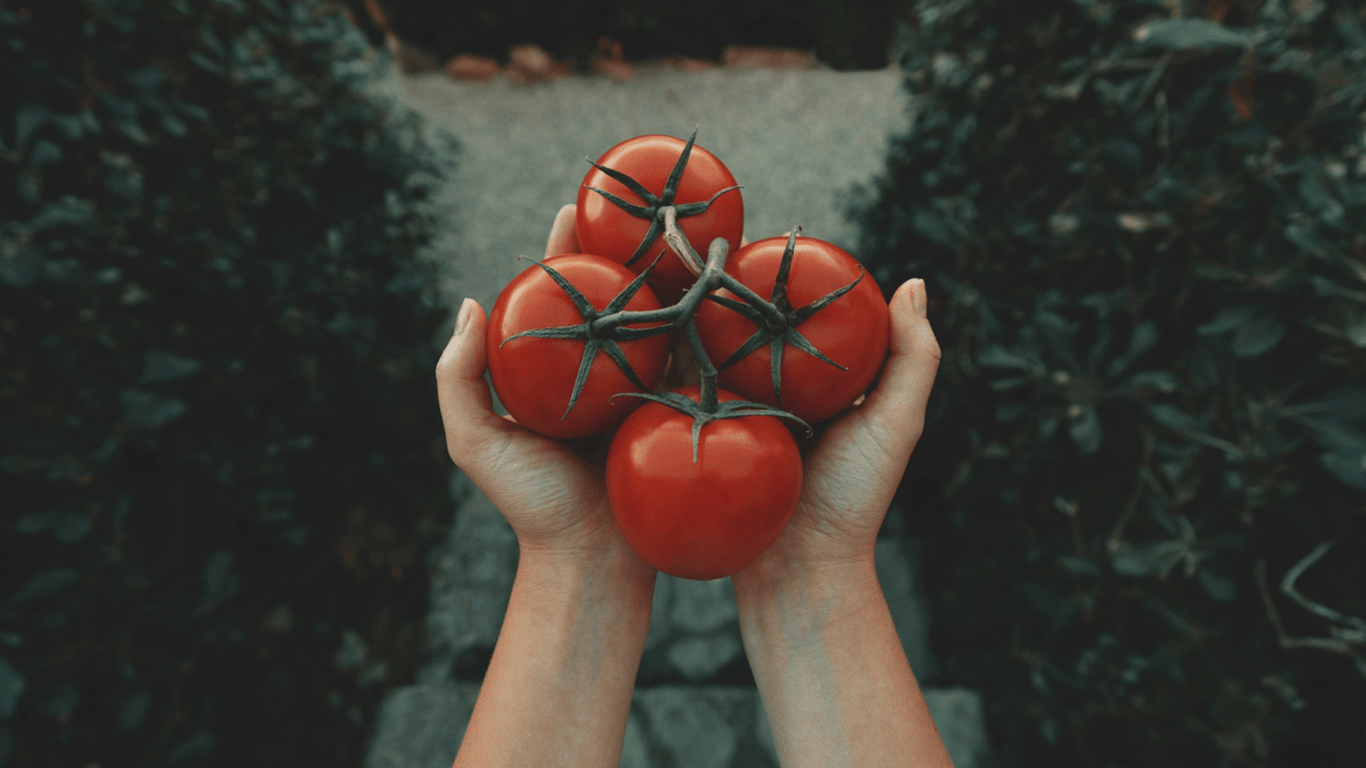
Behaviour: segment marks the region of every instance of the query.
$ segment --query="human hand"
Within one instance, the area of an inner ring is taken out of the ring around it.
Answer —
[[[803,459],[803,492],[791,521],[777,541],[752,564],[735,576],[737,585],[776,566],[777,572],[853,564],[872,565],[877,533],[923,428],[927,404],[940,359],[940,348],[926,317],[927,297],[923,280],[915,279],[901,285],[890,302],[891,326],[889,354],[875,389],[829,425]]]
[[[569,443],[546,438],[521,427],[512,416],[495,414],[489,386],[485,379],[487,315],[475,300],[466,299],[459,313],[455,332],[435,367],[439,401],[449,456],[507,519],[516,534],[524,556],[529,553],[578,560],[620,556],[623,567],[633,575],[653,580],[655,572],[626,544],[611,515],[606,493],[601,439]],[[546,255],[576,251],[578,246],[573,230],[573,205],[558,213],[547,244]]]

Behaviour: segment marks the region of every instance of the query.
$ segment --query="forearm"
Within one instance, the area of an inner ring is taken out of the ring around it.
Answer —
[[[783,768],[892,765],[950,767],[951,762],[900,643],[871,561],[863,564],[817,570],[777,566],[747,571],[733,578],[744,645],[766,712]]]
[[[655,576],[626,568],[623,553],[608,554],[592,562],[565,561],[522,552],[508,608],[490,664],[455,762],[455,768],[510,766],[598,766],[616,768],[619,762],[632,690],[649,623]]]

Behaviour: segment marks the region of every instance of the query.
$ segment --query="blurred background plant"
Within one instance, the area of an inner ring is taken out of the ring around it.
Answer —
[[[865,233],[860,255],[885,286],[924,276],[944,357],[922,446],[899,493],[907,534],[932,542],[925,561],[942,685],[964,684],[983,691],[998,762],[1003,765],[1362,765],[1366,754],[1359,714],[1366,710],[1366,309],[1366,38],[1361,5],[1320,0],[1098,1],[937,0],[918,4],[901,63],[918,116],[891,149],[887,174],[852,207]]]
[[[426,196],[444,171],[436,148],[421,141],[415,122],[370,95],[366,82],[379,60],[342,13],[315,0],[55,0],[0,5],[0,561],[0,764],[17,766],[357,764],[372,712],[386,689],[411,679],[427,605],[423,553],[449,519],[446,457],[430,378],[447,312],[429,294],[431,268],[416,256],[431,228]]]

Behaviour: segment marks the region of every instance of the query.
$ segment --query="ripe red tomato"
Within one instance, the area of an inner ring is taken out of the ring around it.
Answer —
[[[747,399],[779,407],[810,423],[828,419],[846,408],[868,389],[884,362],[889,343],[890,321],[889,308],[871,274],[865,272],[856,287],[791,327],[819,351],[848,370],[842,370],[785,341],[781,347],[781,400],[775,396],[772,380],[770,345],[766,343],[727,367],[721,365],[761,328],[729,307],[704,300],[696,316],[697,328],[709,357],[719,369],[718,383]],[[798,236],[789,275],[786,297],[797,311],[860,278],[861,266],[851,255],[829,242]],[[788,237],[773,237],[751,243],[727,259],[726,271],[765,300],[771,298]],[[722,288],[715,295],[739,301],[736,295]]]
[[[521,332],[544,328],[583,325],[586,320],[572,299],[541,267],[533,265],[515,277],[500,294],[490,314],[486,338],[488,366],[494,389],[505,408],[524,427],[553,438],[577,438],[603,433],[616,425],[642,402],[639,398],[623,397],[610,400],[617,393],[653,390],[662,377],[670,345],[669,335],[616,342],[645,389],[634,385],[604,349],[596,352],[589,373],[573,409],[566,413],[588,342],[584,340],[526,337],[504,341]],[[612,260],[585,254],[565,254],[544,259],[542,263],[556,270],[597,310],[603,310],[637,275]],[[623,309],[641,311],[661,308],[648,286],[643,284]]]
[[[798,448],[788,428],[774,416],[749,416],[708,422],[700,430],[696,463],[693,459],[692,417],[666,405],[649,401],[632,413],[618,428],[609,447],[606,476],[610,508],[625,539],[643,559],[658,570],[683,579],[708,580],[732,575],[747,566],[777,539],[793,515],[802,488],[802,467]],[[700,390],[694,386],[671,390],[696,400]],[[739,399],[723,389],[719,394],[720,401]]]
[[[590,188],[602,189],[633,205],[649,207],[651,203],[596,167],[589,170],[578,192],[576,211],[576,233],[582,250],[625,263],[637,252],[653,221],[629,214]],[[657,198],[662,195],[668,178],[687,142],[667,135],[645,135],[625,140],[607,151],[596,163],[631,177]],[[729,242],[732,254],[738,247],[743,231],[744,208],[740,189],[721,194],[704,212],[678,218],[678,225],[704,262],[711,241],[721,236]],[[721,190],[737,185],[733,175],[715,155],[694,144],[672,202],[675,206],[708,201]],[[675,304],[697,277],[670,251],[651,275],[650,284],[660,301]],[[629,266],[639,274],[666,248],[660,232],[638,260]]]

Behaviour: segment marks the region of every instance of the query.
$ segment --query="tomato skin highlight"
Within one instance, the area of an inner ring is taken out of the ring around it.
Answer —
[[[871,274],[864,271],[861,281],[852,289],[795,327],[818,350],[849,370],[842,371],[785,342],[781,367],[782,395],[780,407],[810,423],[826,420],[844,410],[869,389],[885,360],[890,340],[890,316],[888,305]],[[860,263],[836,245],[799,235],[788,279],[788,297],[794,307],[803,307],[859,278]],[[705,300],[696,315],[697,328],[709,357],[718,367],[755,332],[757,325],[728,308]],[[728,259],[725,271],[766,299],[770,298],[788,237],[771,237],[747,245]],[[766,345],[719,371],[718,384],[750,400],[778,407],[773,391],[770,348]],[[722,289],[716,295],[739,300],[732,292]]]
[[[584,387],[572,411],[564,418],[586,344],[583,340],[525,337],[502,343],[515,334],[534,329],[584,324],[584,319],[568,295],[541,268],[533,265],[518,275],[502,290],[490,314],[486,339],[488,367],[494,390],[508,413],[522,425],[542,435],[563,440],[600,434],[613,428],[642,402],[638,397],[610,398],[620,392],[641,392],[604,352],[595,357]],[[543,260],[582,293],[595,309],[602,310],[637,276],[616,262],[589,254],[563,254]],[[652,390],[662,378],[670,345],[669,334],[644,339],[617,342],[642,383]],[[629,311],[660,309],[660,303],[645,284],[624,307]]]
[[[582,250],[624,263],[633,255],[650,227],[650,221],[626,213],[588,187],[605,190],[632,204],[647,204],[622,183],[591,167],[580,187],[576,203],[576,232]],[[687,141],[658,134],[633,137],[612,147],[597,160],[598,164],[628,174],[656,196],[661,195],[668,177]],[[711,241],[720,236],[727,240],[732,254],[738,247],[743,233],[744,207],[739,188],[721,195],[702,213],[678,218],[677,224],[704,263]],[[694,144],[677,190],[675,204],[705,202],[722,189],[737,185],[734,176],[714,154]],[[667,251],[648,281],[659,299],[669,305],[677,302],[697,278],[673,253]],[[654,240],[643,256],[629,268],[639,274],[666,248],[662,235]]]
[[[800,453],[788,428],[775,416],[753,416],[713,421],[701,427],[696,464],[693,460],[692,417],[661,403],[646,402],[621,424],[610,443],[606,473],[610,509],[625,539],[645,561],[658,570],[684,579],[709,580],[730,576],[748,566],[779,537],[793,515],[803,486]],[[699,388],[695,386],[672,390],[697,400]],[[739,399],[735,394],[720,390],[719,400]]]

